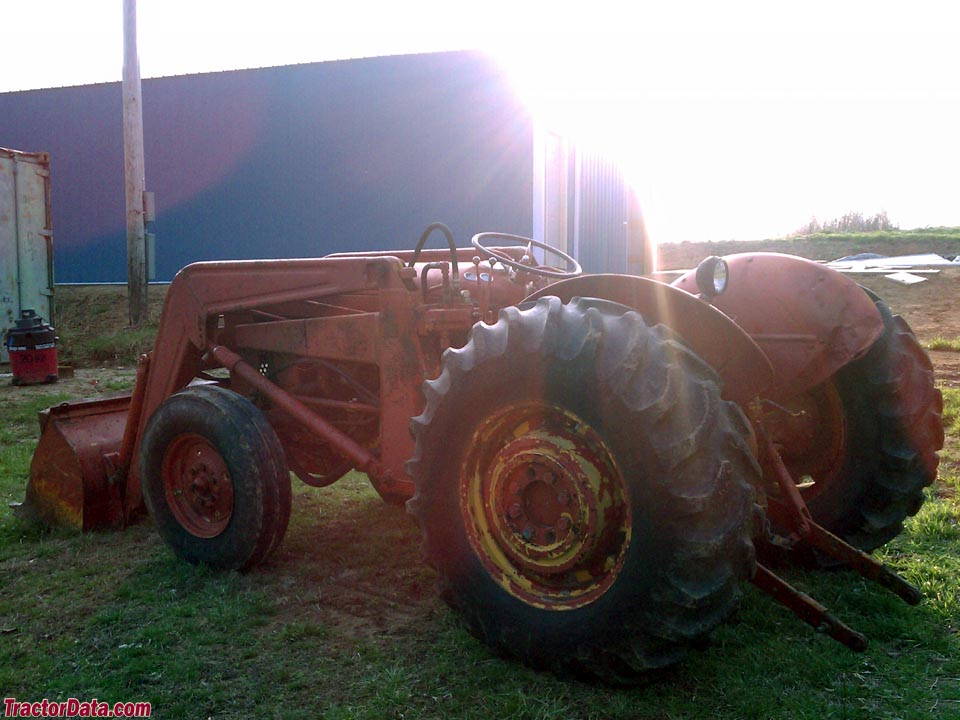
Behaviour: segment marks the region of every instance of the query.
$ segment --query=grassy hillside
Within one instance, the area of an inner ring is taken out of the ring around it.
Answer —
[[[831,260],[848,255],[863,252],[874,252],[886,255],[898,255],[930,252],[945,255],[960,255],[960,227],[947,228],[931,228],[860,233],[821,233],[800,237],[754,241],[725,241],[694,243],[688,242],[664,244],[659,247],[660,268],[665,270],[691,267],[707,255],[720,255],[761,250],[793,254],[815,260]]]
[[[152,349],[167,288],[166,284],[149,286],[149,322],[142,328],[130,328],[128,322],[127,290],[125,285],[96,285],[74,286],[56,287],[56,328],[59,339],[58,354],[61,363],[77,367],[134,366],[139,355]]]

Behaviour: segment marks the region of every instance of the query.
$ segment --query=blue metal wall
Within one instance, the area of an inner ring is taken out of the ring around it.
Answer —
[[[627,271],[629,214],[629,191],[622,172],[614,162],[597,154],[579,152],[576,156],[576,179],[574,184],[573,223],[574,239],[573,246],[584,271],[598,273],[623,273]]]
[[[156,193],[157,278],[168,279],[183,265],[196,260],[315,256],[337,251],[410,248],[426,225],[438,219],[450,225],[461,244],[475,232],[491,230],[530,235],[532,222],[532,120],[495,64],[480,54],[466,52],[354,60],[144,80],[143,95],[147,189]],[[0,145],[51,155],[55,269],[57,282],[125,281],[126,256],[120,83],[0,94]]]

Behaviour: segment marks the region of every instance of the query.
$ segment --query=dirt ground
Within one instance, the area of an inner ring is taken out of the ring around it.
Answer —
[[[934,275],[927,275],[928,281],[909,286],[905,286],[879,275],[870,276],[866,280],[864,276],[853,276],[858,282],[874,291],[884,299],[893,312],[902,315],[911,326],[921,342],[926,343],[938,337],[953,339],[960,337],[960,268],[950,267]],[[936,369],[939,380],[945,385],[960,386],[960,353],[944,351],[930,351],[930,355]]]
[[[95,398],[118,393],[131,386],[135,377],[135,367],[76,368],[69,377],[61,377],[56,383],[19,386],[11,386],[12,375],[9,364],[0,365],[0,407],[9,402],[27,397],[54,394],[68,395],[74,398],[86,397]]]
[[[871,289],[883,298],[891,309],[906,318],[921,341],[927,342],[937,337],[952,338],[960,336],[960,314],[957,303],[960,298],[960,268],[949,267],[938,273],[924,276],[928,280],[914,285],[906,286],[878,275],[850,275],[859,283]]]

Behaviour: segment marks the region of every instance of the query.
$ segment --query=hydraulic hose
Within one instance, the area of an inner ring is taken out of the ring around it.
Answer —
[[[450,251],[451,256],[452,276],[451,282],[454,293],[459,297],[460,287],[457,254],[457,250],[452,233],[444,223],[436,222],[431,224],[424,230],[417,243],[412,257],[408,265],[409,267],[413,267],[418,259],[426,241],[434,230],[440,230],[446,238]]]

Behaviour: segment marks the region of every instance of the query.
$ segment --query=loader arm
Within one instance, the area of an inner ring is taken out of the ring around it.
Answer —
[[[358,262],[356,258],[330,258],[303,260],[240,261],[195,263],[182,269],[173,280],[167,295],[144,389],[142,408],[138,416],[128,420],[135,428],[130,466],[120,469],[126,476],[124,507],[126,519],[132,518],[143,507],[139,468],[136,460],[143,428],[162,401],[189,383],[201,369],[204,356],[216,334],[219,318],[225,314],[260,309],[287,303],[372,290],[397,275],[398,260],[389,256],[369,258],[368,262]]]
[[[22,513],[50,524],[62,524],[85,530],[124,526],[136,520],[144,511],[138,459],[143,432],[152,415],[166,398],[190,384],[204,369],[225,365],[211,353],[223,329],[224,316],[250,316],[273,319],[280,316],[270,311],[292,304],[317,303],[324,298],[389,290],[407,294],[400,277],[401,261],[389,256],[366,258],[209,262],[191,264],[177,274],[168,291],[153,351],[141,359],[133,396],[106,401],[69,403],[46,410],[41,417],[41,438],[33,459]],[[406,385],[395,390],[411,402],[423,375],[417,371]],[[409,353],[399,360],[410,364]],[[272,349],[284,351],[282,342]]]

